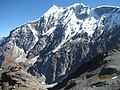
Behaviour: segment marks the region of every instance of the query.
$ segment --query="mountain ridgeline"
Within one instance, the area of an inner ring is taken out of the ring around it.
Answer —
[[[24,69],[26,71],[35,76],[40,76],[44,77],[46,83],[48,84],[57,83],[62,81],[66,78],[72,73],[80,66],[87,62],[90,62],[91,59],[102,53],[108,52],[109,51],[115,48],[119,48],[120,46],[120,9],[119,7],[109,6],[102,6],[95,8],[91,8],[90,6],[86,6],[78,3],[67,7],[58,7],[54,5],[45,13],[37,20],[30,22],[28,22],[16,28],[10,32],[9,36],[0,40],[0,58],[1,68],[6,69],[8,69],[15,65],[20,64]]]

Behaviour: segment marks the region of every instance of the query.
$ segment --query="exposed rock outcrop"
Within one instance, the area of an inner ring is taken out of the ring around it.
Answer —
[[[27,73],[28,72],[23,71],[21,67],[17,66],[13,67],[9,70],[10,71],[4,72],[1,70],[2,73],[0,74],[1,76],[0,81],[1,79],[1,85],[0,85],[2,90],[47,90],[43,84],[42,86],[42,81],[43,83],[42,79],[39,78],[41,77],[38,78]]]

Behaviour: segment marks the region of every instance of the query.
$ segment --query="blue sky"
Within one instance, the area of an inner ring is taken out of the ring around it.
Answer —
[[[25,23],[28,21],[30,21],[40,18],[42,14],[44,14],[51,6],[55,4],[56,5],[60,7],[63,7],[71,5],[75,3],[82,3],[86,5],[89,5],[94,8],[98,6],[105,5],[120,6],[120,0],[0,0],[0,37],[8,36],[11,30],[16,27]]]

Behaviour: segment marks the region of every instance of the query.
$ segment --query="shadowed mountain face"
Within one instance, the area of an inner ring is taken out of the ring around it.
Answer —
[[[25,68],[23,69],[35,76],[43,76],[48,84],[61,82],[63,80],[76,70],[80,65],[84,65],[84,63],[88,62],[93,58],[102,53],[108,52],[114,48],[119,48],[120,46],[120,9],[119,7],[107,6],[103,6],[92,9],[91,7],[80,4],[77,3],[68,7],[64,7],[64,8],[53,5],[45,14],[41,16],[41,18],[35,21],[26,23],[26,24],[20,26],[11,31],[9,36],[0,40],[0,53],[1,67],[5,69],[8,69],[17,64],[21,64],[20,65]]]
[[[102,53],[93,58],[88,62],[86,62],[79,67],[75,72],[70,75],[64,80],[60,83],[59,83],[55,86],[51,88],[48,89],[51,90],[119,90],[120,88],[120,55],[119,57],[120,53],[120,48],[115,48],[117,49],[113,49],[108,52]]]

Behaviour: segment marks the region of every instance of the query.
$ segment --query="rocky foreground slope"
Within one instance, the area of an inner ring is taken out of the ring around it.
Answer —
[[[39,79],[34,76],[33,76],[22,70],[23,69],[19,66],[15,66],[17,67],[13,67],[8,71],[0,70],[0,90],[47,90],[43,84],[42,86],[42,78],[39,78]]]
[[[101,6],[96,8],[92,8],[88,6],[86,6],[82,4],[77,3],[68,7],[64,7],[64,8],[53,5],[45,14],[41,16],[41,18],[35,21],[26,23],[26,24],[20,26],[11,31],[9,36],[4,38],[0,41],[0,57],[1,67],[6,70],[7,70],[18,64],[23,68],[23,70],[28,72],[32,75],[39,77],[44,77],[44,79],[47,84],[51,84],[61,82],[77,69],[81,64],[83,67],[83,71],[79,71],[81,74],[84,70],[84,68],[90,68],[95,65],[95,63],[91,66],[92,65],[84,66],[83,65],[87,65],[84,63],[89,63],[94,58],[104,53],[120,47],[120,9],[119,7],[109,6]],[[119,63],[118,66],[119,68]]]

